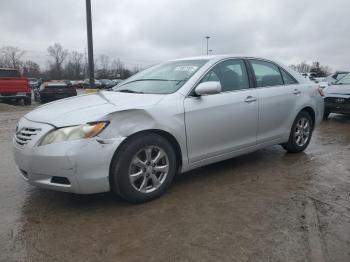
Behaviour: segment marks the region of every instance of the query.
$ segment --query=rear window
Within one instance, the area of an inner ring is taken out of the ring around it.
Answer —
[[[269,62],[257,60],[251,60],[251,64],[253,68],[255,75],[257,86],[258,87],[274,86],[283,85],[283,83],[281,75],[278,67],[275,65]]]
[[[15,70],[1,69],[0,70],[0,77],[13,77],[17,78],[21,76],[20,75],[19,71]]]
[[[60,89],[61,88],[71,88],[71,86],[67,85],[48,85],[45,87],[50,88],[56,88]]]

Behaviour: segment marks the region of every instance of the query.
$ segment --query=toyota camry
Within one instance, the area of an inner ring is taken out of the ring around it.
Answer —
[[[15,160],[20,176],[29,183],[39,187],[75,193],[87,194],[111,191],[131,202],[144,202],[160,196],[170,186],[175,175],[199,167],[251,152],[266,147],[279,144],[288,152],[295,153],[301,152],[308,146],[314,129],[323,117],[323,94],[318,85],[301,76],[282,64],[266,59],[243,56],[222,55],[198,57],[174,60],[156,65],[138,73],[109,91],[105,91],[64,99],[41,106],[22,117],[18,123],[13,140]]]

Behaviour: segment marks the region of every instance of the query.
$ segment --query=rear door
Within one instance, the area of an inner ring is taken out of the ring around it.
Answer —
[[[289,132],[290,126],[291,116],[295,114],[296,105],[301,93],[297,81],[289,74],[284,70],[275,64],[269,61],[254,59],[249,60],[255,79],[255,82],[259,100],[259,118],[257,144],[275,140],[284,136]]]
[[[188,153],[190,163],[217,156],[223,155],[230,152],[247,147],[254,146],[256,142],[258,114],[258,109],[257,94],[255,89],[250,87],[249,80],[246,68],[245,63],[242,59],[230,59],[219,63],[215,66],[202,78],[201,82],[214,81],[220,81],[222,88],[222,92],[217,94],[205,95],[199,97],[191,96],[187,97],[184,102]]]

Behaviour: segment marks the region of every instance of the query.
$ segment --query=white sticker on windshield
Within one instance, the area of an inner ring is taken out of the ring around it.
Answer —
[[[178,66],[174,68],[174,71],[179,71],[188,72],[192,72],[197,71],[195,70],[199,67],[197,66]]]

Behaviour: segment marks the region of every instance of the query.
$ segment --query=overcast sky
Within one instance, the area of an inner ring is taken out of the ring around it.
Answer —
[[[212,36],[208,43],[214,54],[238,53],[275,58],[287,64],[303,61],[311,62],[316,60],[335,69],[350,69],[350,0],[317,1],[309,0],[174,0],[92,0],[94,47],[95,56],[105,54],[115,58],[119,58],[129,66],[143,66],[169,59],[189,56],[204,55],[206,51],[205,35]],[[86,33],[85,0],[0,0],[0,46],[11,45],[26,50],[26,57],[44,65],[47,58],[47,47],[56,42],[61,43],[66,49],[84,52],[86,45]]]

